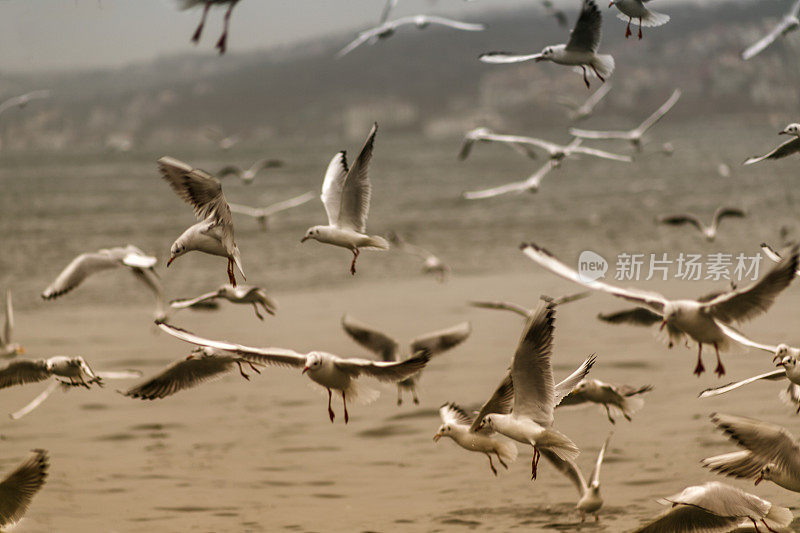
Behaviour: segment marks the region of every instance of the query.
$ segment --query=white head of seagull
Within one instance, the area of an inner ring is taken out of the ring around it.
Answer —
[[[580,14],[567,43],[547,46],[538,54],[517,54],[506,52],[491,52],[482,54],[479,59],[487,63],[513,63],[533,60],[538,62],[543,61],[550,61],[560,65],[580,67],[582,71],[585,84],[589,89],[590,85],[587,76],[587,66],[603,83],[611,75],[614,69],[614,60],[612,56],[597,54],[601,37],[602,23],[602,16],[594,0],[583,0]]]
[[[792,123],[785,127],[779,134],[783,134],[795,136],[800,137],[800,123]]]
[[[327,169],[323,183],[321,198],[328,217],[328,224],[313,226],[308,229],[300,242],[304,242],[311,239],[324,243],[349,249],[353,254],[350,271],[354,275],[356,271],[355,265],[361,248],[385,250],[389,248],[388,242],[380,236],[371,236],[366,234],[366,222],[369,210],[371,194],[371,183],[368,176],[368,165],[371,160],[378,123],[374,123],[364,144],[352,168],[348,168],[345,151],[341,151],[334,156]]]

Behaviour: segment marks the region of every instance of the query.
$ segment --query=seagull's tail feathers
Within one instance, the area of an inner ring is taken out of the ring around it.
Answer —
[[[390,246],[389,242],[384,238],[380,236],[369,236],[367,243],[363,248],[382,250],[389,250]]]
[[[604,78],[608,78],[613,72],[615,68],[615,63],[614,59],[611,55],[605,54],[607,55],[596,55],[592,62],[592,67]]]
[[[794,519],[793,513],[787,508],[772,504],[770,509],[766,516],[764,517],[763,522],[770,531],[782,530],[788,527]]]
[[[362,405],[368,405],[377,400],[380,395],[380,391],[375,389],[371,388],[358,380],[351,380],[350,386],[345,391],[347,401]]]
[[[548,449],[554,453],[563,460],[568,461],[575,461],[580,453],[580,451],[576,444],[565,435],[553,429],[547,429],[540,437],[536,439],[536,446]]]
[[[790,383],[786,389],[780,391],[778,395],[780,399],[784,404],[788,406],[796,409],[800,409],[800,386],[793,383]]]
[[[506,463],[510,463],[516,460],[518,453],[518,449],[515,443],[509,439],[500,437],[497,441],[496,452],[501,459]]]
[[[643,408],[645,402],[643,398],[639,396],[634,396],[632,397],[628,397],[623,400],[622,404],[620,409],[625,417],[629,419],[631,415],[635,414]]]
[[[641,27],[657,27],[666,24],[670,20],[670,16],[665,14],[653,11],[649,11],[649,14],[645,17],[641,19]],[[619,12],[616,17],[627,23],[630,19],[631,20],[629,16]],[[634,24],[638,19],[634,18],[633,20]]]

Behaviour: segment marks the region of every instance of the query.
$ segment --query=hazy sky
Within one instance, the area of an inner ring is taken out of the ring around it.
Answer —
[[[210,14],[200,46],[192,46],[189,40],[200,18],[201,8],[179,12],[177,0],[0,0],[0,71],[8,72],[57,70],[104,66],[117,66],[167,55],[190,52],[210,54],[221,31],[223,10],[217,7]],[[235,9],[232,17],[229,51],[246,51],[306,40],[315,36],[333,34],[365,27],[377,21],[385,0],[242,0]],[[473,2],[457,0],[399,0],[395,16],[426,12],[468,17],[478,15],[487,10],[498,11],[539,4],[538,0],[480,0]],[[577,7],[578,0],[555,0],[565,5]],[[676,0],[661,0],[660,5],[669,4]]]

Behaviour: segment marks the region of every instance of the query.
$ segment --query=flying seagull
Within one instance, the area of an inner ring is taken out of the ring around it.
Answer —
[[[323,181],[321,199],[328,217],[328,224],[310,227],[300,242],[304,242],[309,239],[349,249],[353,254],[350,271],[353,276],[356,272],[356,261],[360,252],[360,248],[385,250],[389,249],[389,244],[383,237],[366,235],[366,222],[369,210],[371,194],[371,184],[368,174],[368,166],[372,156],[374,141],[378,125],[374,123],[362,148],[352,167],[348,168],[345,151],[338,152],[330,162]]]
[[[664,14],[649,10],[643,3],[651,1],[649,0],[610,0],[609,7],[615,6],[620,12],[617,17],[624,21],[627,19],[627,26],[625,35],[626,39],[632,35],[630,27],[632,20],[636,17],[639,21],[638,39],[642,39],[642,27],[656,27],[666,24],[670,19],[669,15]]]
[[[533,243],[520,245],[523,253],[536,263],[557,275],[595,290],[608,293],[644,306],[661,316],[662,328],[668,327],[670,341],[674,343],[687,337],[698,343],[698,358],[694,373],[699,376],[705,370],[701,358],[703,344],[713,344],[717,358],[717,366],[715,371],[720,377],[725,371],[718,352],[731,346],[731,340],[718,325],[717,321],[725,323],[746,321],[767,311],[777,297],[792,281],[798,265],[798,246],[793,248],[790,256],[778,264],[758,281],[745,288],[732,289],[705,301],[687,299],[670,300],[659,293],[629,288],[620,288],[599,280],[585,281],[577,271],[561,262],[546,250]]]
[[[363,44],[369,42],[373,43],[379,40],[385,39],[392,36],[398,28],[407,25],[414,25],[419,29],[425,29],[431,24],[444,26],[463,31],[481,31],[485,29],[486,25],[463,22],[442,17],[429,15],[416,15],[399,18],[395,20],[383,22],[379,26],[360,32],[355,39],[339,51],[336,55],[337,59],[341,58]]]
[[[379,362],[354,358],[343,358],[326,352],[314,351],[304,354],[281,348],[255,348],[222,341],[209,340],[177,327],[161,322],[158,327],[170,335],[190,343],[240,355],[249,362],[268,365],[275,365],[299,368],[313,381],[326,389],[328,393],[328,413],[331,423],[336,417],[331,406],[332,390],[338,390],[342,396],[345,424],[350,420],[347,408],[347,399],[368,403],[375,400],[379,394],[377,390],[365,388],[357,379],[362,376],[370,377],[385,382],[396,382],[401,381],[421,371],[431,358],[430,353],[422,351],[401,362]]]
[[[88,277],[98,272],[121,267],[125,267],[153,293],[156,301],[156,320],[166,320],[163,285],[154,269],[157,259],[146,254],[136,246],[130,245],[123,247],[117,247],[81,254],[72,260],[49,286],[41,293],[41,297],[46,300],[55,299],[75,289]]]
[[[170,306],[175,309],[183,309],[195,307],[200,303],[220,299],[224,299],[237,304],[251,304],[257,317],[262,321],[264,316],[260,313],[259,304],[265,312],[271,315],[275,315],[278,306],[276,301],[267,295],[266,291],[260,287],[252,285],[240,285],[236,287],[229,284],[225,284],[215,290],[190,299],[177,299],[170,302]]]
[[[587,99],[582,103],[578,103],[571,99],[564,97],[556,97],[556,103],[566,107],[570,110],[569,116],[570,120],[579,121],[588,118],[593,114],[596,107],[600,102],[608,93],[613,86],[609,83],[605,83],[599,88]]]
[[[489,52],[481,55],[480,60],[487,63],[499,64],[504,63],[515,63],[531,60],[538,61],[550,61],[562,65],[580,67],[582,71],[585,84],[590,89],[590,84],[586,74],[588,66],[603,83],[614,71],[614,58],[610,55],[597,55],[601,37],[602,23],[602,16],[594,0],[583,0],[581,11],[568,43],[548,46],[539,53],[529,54],[518,54],[506,52]]]
[[[276,214],[304,204],[314,199],[315,193],[310,191],[301,195],[262,207],[257,208],[239,204],[229,203],[231,212],[241,214],[255,218],[263,231],[268,231],[270,218]]]
[[[428,250],[419,246],[408,243],[405,239],[401,237],[396,233],[392,231],[387,234],[388,239],[394,249],[413,255],[423,260],[422,271],[423,273],[436,275],[440,283],[445,282],[450,273],[450,267],[446,264],[437,256]]]
[[[757,55],[768,47],[780,37],[782,37],[796,30],[800,27],[800,0],[796,0],[790,10],[772,30],[765,36],[742,52],[741,57],[744,60],[748,60]]]
[[[792,138],[765,155],[748,158],[743,165],[748,165],[763,161],[768,159],[772,160],[784,158],[795,153],[800,152],[800,123],[791,123],[778,134],[793,136]]]
[[[224,23],[223,32],[216,44],[216,48],[218,49],[220,54],[224,54],[226,50],[228,32],[231,13],[239,0],[181,0],[181,9],[184,10],[193,8],[202,5],[203,7],[203,13],[199,24],[191,39],[194,44],[199,42],[209,10],[212,5],[227,5],[228,6],[224,16]]]
[[[473,191],[465,191],[462,197],[468,200],[477,200],[491,198],[510,193],[520,194],[526,191],[535,194],[538,190],[542,180],[551,171],[559,166],[557,162],[553,160],[549,160],[533,174],[523,181],[513,182],[483,190]]]
[[[0,527],[13,526],[21,520],[27,511],[35,495],[45,483],[49,466],[49,459],[46,451],[41,449],[33,449],[30,456],[0,482]]]
[[[196,216],[200,221],[187,229],[171,246],[167,267],[177,258],[193,250],[201,251],[213,255],[226,257],[228,261],[227,272],[229,281],[233,286],[237,284],[233,268],[235,264],[242,276],[246,279],[241,262],[240,252],[234,240],[234,228],[230,209],[223,193],[221,183],[215,178],[203,170],[193,168],[188,164],[170,157],[163,157],[158,160],[159,167],[162,177],[179,197],[192,206]]]
[[[357,343],[380,357],[383,362],[398,362],[400,358],[400,345],[395,339],[345,314],[342,319],[342,326],[345,332]],[[431,357],[441,354],[454,348],[466,340],[472,331],[469,322],[463,322],[452,327],[424,334],[411,341],[409,353],[416,354],[422,351],[427,351]],[[417,373],[397,383],[397,404],[402,405],[402,393],[403,389],[411,391],[414,404],[420,404],[416,391],[416,385],[421,373]]]
[[[13,97],[7,99],[0,104],[0,114],[14,107],[23,108],[30,102],[34,100],[45,99],[51,97],[51,90],[36,90]]]
[[[720,206],[713,214],[711,226],[706,226],[697,216],[690,214],[682,214],[661,216],[657,220],[658,223],[667,225],[678,226],[688,224],[693,226],[702,233],[707,241],[712,242],[715,240],[720,222],[725,218],[744,218],[747,214],[740,208]]]
[[[531,309],[512,302],[502,301],[470,301],[469,305],[478,308],[500,310],[505,310],[519,315],[527,319],[535,313],[535,309]],[[546,302],[551,302],[555,305],[560,305],[582,299],[588,297],[592,291],[582,291],[582,292],[565,295],[557,298],[553,298],[545,295],[541,295],[540,299]]]
[[[469,131],[465,134],[458,156],[458,160],[465,160],[469,155],[474,144],[482,142],[491,142],[495,132],[485,127],[478,127]],[[522,155],[532,159],[536,159],[536,153],[528,145],[516,143],[500,143],[507,146]]]
[[[604,501],[600,493],[600,472],[608,444],[613,433],[610,433],[605,440],[597,456],[594,467],[587,483],[583,476],[579,467],[572,461],[564,461],[550,455],[545,455],[551,463],[575,485],[580,495],[576,507],[581,517],[581,523],[585,522],[586,515],[590,513],[594,515],[595,521],[599,522],[599,510],[603,507]]]
[[[652,390],[652,385],[637,387],[626,385],[615,385],[598,380],[585,378],[579,382],[576,386],[562,401],[559,407],[574,406],[591,403],[602,405],[605,409],[609,422],[616,424],[610,410],[621,413],[626,420],[631,421],[631,416],[643,407],[644,401],[640,396]]]
[[[567,157],[583,155],[624,162],[631,162],[632,160],[630,156],[615,154],[606,151],[580,146],[582,139],[578,138],[573,139],[568,145],[562,145],[541,139],[531,137],[516,135],[508,135],[489,133],[481,136],[481,141],[505,143],[512,146],[519,145],[528,145],[546,151],[550,159],[558,164]]]
[[[284,165],[283,160],[262,158],[253,163],[249,168],[244,169],[236,165],[229,165],[221,168],[216,176],[221,179],[230,176],[236,176],[245,184],[251,184],[256,176],[261,170],[269,168],[279,168]]]
[[[626,140],[632,143],[635,149],[640,152],[642,149],[642,139],[645,133],[661,119],[677,102],[681,95],[680,89],[675,89],[667,101],[637,127],[631,130],[625,131],[605,131],[587,130],[576,128],[570,128],[569,133],[580,138],[591,139],[613,139]]]

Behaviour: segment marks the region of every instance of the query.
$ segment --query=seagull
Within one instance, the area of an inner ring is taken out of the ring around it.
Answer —
[[[793,31],[797,30],[800,25],[800,0],[797,0],[792,6],[790,10],[772,30],[772,31],[757,42],[746,49],[741,54],[741,59],[748,60],[760,53],[780,37],[782,37]]]
[[[421,371],[432,357],[427,351],[422,351],[401,362],[378,362],[355,358],[343,358],[326,352],[314,351],[304,354],[281,348],[257,348],[244,346],[223,341],[216,341],[203,338],[180,328],[161,322],[158,327],[169,334],[190,343],[240,355],[249,362],[300,368],[314,382],[325,388],[328,393],[328,415],[332,423],[336,415],[331,407],[332,390],[338,390],[342,396],[345,424],[350,420],[347,408],[347,398],[354,400],[359,399],[367,403],[375,400],[380,393],[359,384],[357,379],[363,375],[385,382],[396,382],[401,381]]]
[[[41,99],[51,98],[51,90],[36,90],[24,94],[9,98],[0,103],[0,114],[14,107],[23,108],[31,101]]]
[[[581,104],[574,101],[574,100],[563,97],[557,97],[555,102],[566,107],[570,110],[569,116],[570,120],[575,121],[583,120],[591,116],[594,112],[595,108],[608,93],[612,87],[611,83],[607,83],[602,85],[585,101]]]
[[[227,135],[217,128],[208,126],[204,128],[203,132],[206,137],[215,142],[220,149],[224,151],[227,151],[240,142],[240,136],[236,134]]]
[[[550,362],[555,315],[555,305],[551,302],[543,302],[536,313],[528,319],[509,371],[514,385],[514,401],[510,413],[494,413],[485,415],[479,425],[478,430],[486,429],[495,431],[524,444],[532,444],[534,451],[531,465],[532,479],[536,479],[540,450],[547,450],[563,461],[574,460],[580,452],[578,448],[568,437],[552,428],[554,409],[579,381],[586,376],[594,363],[595,355],[590,356],[576,371],[563,381],[555,386]]]
[[[572,268],[559,261],[549,252],[533,243],[521,245],[522,252],[535,262],[557,275],[595,290],[601,291],[645,306],[661,316],[662,328],[667,327],[671,343],[689,337],[698,343],[698,358],[694,373],[699,376],[705,371],[701,358],[703,344],[713,344],[717,358],[716,372],[720,377],[726,373],[718,352],[731,346],[730,339],[720,328],[717,321],[727,323],[745,321],[765,312],[770,308],[776,298],[791,282],[798,265],[798,246],[793,247],[790,257],[782,261],[758,281],[745,288],[732,289],[705,301],[685,299],[671,301],[659,293],[634,289],[620,288],[599,280],[586,281]]]
[[[194,44],[199,42],[209,10],[212,5],[229,5],[224,16],[224,23],[223,32],[215,46],[219,51],[220,55],[224,54],[226,50],[227,38],[231,13],[239,0],[181,0],[181,9],[184,10],[193,8],[200,5],[203,5],[203,13],[199,24],[191,39]]]
[[[594,0],[583,0],[581,11],[568,43],[548,46],[543,49],[541,53],[521,55],[507,52],[491,52],[482,54],[479,58],[483,62],[496,64],[505,63],[516,63],[530,60],[541,61],[551,61],[557,64],[580,67],[586,87],[591,88],[587,76],[587,67],[591,68],[595,75],[603,82],[611,75],[614,69],[614,58],[610,55],[598,55],[597,52],[601,37],[602,16]]]
[[[600,494],[600,471],[608,444],[613,433],[609,433],[599,452],[593,469],[590,476],[588,485],[580,470],[574,461],[564,461],[550,455],[546,455],[553,465],[567,477],[576,487],[580,497],[576,507],[580,514],[581,518],[581,523],[585,522],[586,514],[590,513],[594,514],[595,522],[599,522],[599,511],[602,507],[604,502]]]
[[[769,159],[773,160],[783,158],[795,153],[800,152],[800,123],[791,123],[778,134],[793,136],[793,138],[785,142],[770,152],[764,155],[751,157],[744,162],[745,166]]]
[[[220,378],[237,366],[241,375],[245,380],[249,380],[249,376],[242,370],[242,364],[248,364],[252,370],[258,373],[257,362],[249,360],[245,357],[231,355],[206,347],[196,347],[189,356],[172,363],[154,376],[124,392],[122,394],[129,397],[145,400],[163,399],[180,391],[194,387],[200,384]]]
[[[512,145],[530,145],[543,150],[548,153],[550,160],[558,164],[566,158],[575,155],[585,155],[612,160],[624,162],[631,162],[632,158],[629,156],[615,154],[601,150],[580,146],[582,139],[578,138],[573,139],[568,145],[561,145],[537,138],[517,135],[507,135],[488,133],[481,136],[481,141],[506,143]]]
[[[261,170],[269,168],[281,168],[284,164],[283,160],[262,158],[255,162],[247,169],[243,169],[236,165],[229,165],[221,168],[217,174],[218,178],[224,178],[232,175],[238,177],[245,184],[251,184],[256,176]]]
[[[765,243],[761,243],[760,247],[764,253],[767,258],[776,263],[781,262],[782,256],[770,246]],[[796,273],[797,276],[800,276],[800,269]]]
[[[0,358],[11,358],[25,353],[25,348],[18,343],[12,342],[12,336],[14,325],[13,308],[11,292],[7,288],[6,293],[6,303],[4,327],[0,339]]]
[[[645,385],[637,388],[629,385],[615,385],[598,380],[584,378],[576,386],[562,401],[559,407],[580,405],[590,403],[602,405],[605,409],[609,421],[614,425],[616,420],[612,417],[611,409],[620,412],[626,420],[631,421],[631,415],[639,411],[644,406],[644,400],[638,396],[653,390],[652,385]]]
[[[342,326],[344,330],[354,341],[380,357],[382,361],[392,363],[400,361],[399,343],[391,337],[371,327],[356,320],[348,315],[344,315],[342,319]],[[417,354],[422,351],[427,351],[431,357],[441,354],[457,346],[466,340],[471,332],[470,322],[463,322],[452,327],[427,333],[412,340],[410,346],[410,354]],[[416,392],[416,383],[420,376],[419,372],[397,383],[397,404],[402,405],[402,389],[411,391],[414,404],[420,404]]]
[[[256,219],[263,231],[268,231],[270,218],[278,213],[304,204],[312,200],[316,195],[310,191],[301,195],[263,207],[257,208],[239,204],[229,203],[230,210],[234,213],[250,216]]]
[[[228,258],[227,272],[230,283],[236,287],[236,280],[233,268],[234,263],[242,275],[246,279],[241,263],[240,251],[234,240],[234,228],[230,209],[223,193],[221,183],[215,178],[203,170],[193,168],[188,164],[170,157],[162,157],[158,161],[161,174],[178,196],[193,207],[195,214],[201,221],[187,229],[171,246],[167,267],[177,258],[192,250],[196,250]]]
[[[496,187],[477,191],[467,191],[463,193],[463,197],[468,200],[475,200],[491,198],[509,193],[514,193],[519,194],[527,191],[533,193],[537,192],[543,178],[552,170],[559,166],[554,160],[550,160],[533,174],[523,181],[513,182]]]
[[[485,415],[494,412],[509,412],[513,401],[513,386],[508,375],[492,396],[481,409],[475,418],[471,417],[467,412],[454,403],[446,403],[438,410],[442,420],[442,424],[433,438],[434,442],[438,442],[442,437],[448,437],[465,450],[483,453],[488,457],[492,473],[496,476],[497,472],[492,460],[492,453],[504,468],[508,469],[508,464],[516,459],[518,452],[516,445],[509,440],[486,429],[479,430],[478,426]]]
[[[445,282],[450,273],[450,267],[446,264],[437,256],[426,249],[416,245],[411,244],[394,232],[390,232],[387,236],[390,243],[393,248],[415,256],[423,260],[422,272],[428,274],[436,275],[440,283]]]
[[[680,89],[675,89],[667,101],[650,116],[636,128],[626,131],[603,131],[587,130],[576,128],[570,128],[569,133],[577,137],[588,139],[613,139],[626,140],[630,142],[639,153],[642,149],[642,138],[646,132],[660,120],[677,102],[681,95]]]
[[[336,58],[340,59],[358,47],[367,42],[375,42],[381,39],[385,39],[392,36],[399,27],[406,25],[416,25],[418,29],[425,29],[431,24],[446,26],[455,29],[465,31],[482,31],[487,27],[483,24],[478,24],[463,22],[442,17],[429,15],[415,15],[400,18],[395,20],[383,22],[378,26],[366,30],[359,33],[357,37],[343,48],[336,54]]]
[[[479,308],[510,311],[527,319],[535,313],[535,310],[523,306],[512,302],[502,301],[470,301],[468,305]],[[551,302],[555,305],[560,305],[582,299],[588,297],[592,291],[583,291],[581,292],[567,295],[556,298],[552,298],[541,294],[540,299],[547,302]]]
[[[649,10],[643,3],[651,1],[649,0],[610,0],[609,7],[616,6],[619,11],[618,18],[624,21],[627,19],[627,27],[625,35],[626,39],[632,35],[630,27],[633,18],[639,18],[639,23],[638,38],[642,40],[642,27],[656,27],[666,24],[670,19],[669,15],[664,14]]]
[[[468,131],[465,135],[458,155],[458,159],[464,161],[469,155],[473,145],[477,142],[489,142],[495,140],[491,138],[496,133],[485,127],[479,127]],[[536,158],[535,151],[530,148],[526,144],[512,143],[504,143],[502,145],[507,146],[520,154],[532,159]]]
[[[129,244],[124,247],[115,247],[82,254],[73,259],[51,284],[41,293],[41,297],[46,300],[55,299],[75,289],[88,277],[95,273],[105,270],[121,267],[127,267],[132,274],[152,291],[156,301],[156,320],[162,320],[166,318],[163,287],[154,267],[157,261],[155,257],[147,255],[141,249]]]
[[[40,490],[45,483],[49,466],[49,459],[46,451],[41,449],[35,449],[31,451],[32,455],[23,462],[0,482],[0,528],[14,525],[20,522],[27,511],[35,494]]]
[[[309,239],[350,249],[353,254],[350,271],[353,276],[356,272],[355,264],[361,248],[384,250],[389,249],[389,243],[381,236],[370,236],[365,233],[371,194],[371,183],[368,176],[368,166],[372,156],[374,141],[378,123],[374,123],[364,144],[352,167],[348,168],[345,151],[338,152],[329,163],[323,182],[321,198],[328,217],[328,224],[310,227],[300,242],[304,242]]]
[[[59,385],[65,390],[76,387],[84,387],[88,389],[95,384],[102,387],[104,379],[127,379],[139,377],[140,373],[132,371],[125,371],[97,372],[93,371],[82,357],[57,356],[46,359],[31,360],[27,359],[13,360],[0,370],[0,390],[13,386],[44,381],[52,377],[56,378],[51,385],[25,407],[10,415],[15,420],[23,417],[41,404]]]
[[[655,533],[659,532],[684,533],[703,531],[707,533],[732,531],[744,527],[753,526],[758,532],[760,523],[770,531],[774,531],[787,527],[793,520],[792,512],[786,508],[775,505],[768,501],[734,487],[718,482],[708,482],[701,485],[687,487],[681,492],[658,501],[663,505],[672,506],[669,510],[637,529],[633,533]]]
[[[678,226],[686,224],[691,224],[704,235],[705,239],[709,242],[713,242],[715,240],[720,222],[724,218],[744,218],[747,214],[740,208],[720,206],[713,214],[711,226],[706,226],[697,216],[690,214],[682,214],[661,216],[657,220],[658,223],[667,225]]]
[[[260,304],[265,312],[271,315],[275,315],[278,305],[276,301],[268,296],[266,292],[263,288],[252,285],[239,285],[237,288],[229,284],[225,284],[215,290],[190,299],[177,299],[170,302],[170,306],[175,309],[184,309],[193,307],[202,302],[219,299],[226,299],[232,303],[241,304],[252,304],[256,316],[261,320],[265,319],[258,309]]]
[[[742,345],[759,349],[773,354],[773,360],[780,369],[765,373],[719,387],[711,388],[702,392],[698,397],[703,398],[715,396],[726,393],[748,384],[762,380],[777,381],[785,379],[789,380],[788,388],[779,394],[779,398],[789,406],[798,408],[796,413],[800,413],[800,367],[798,363],[800,359],[800,349],[784,344],[772,345],[762,344],[751,340],[729,326],[717,321],[717,325],[729,338]]]
[[[714,472],[737,478],[753,479],[756,485],[766,479],[792,492],[800,492],[800,442],[783,427],[755,419],[737,416],[713,413],[710,418],[717,427],[744,450],[703,459],[700,464]]]

